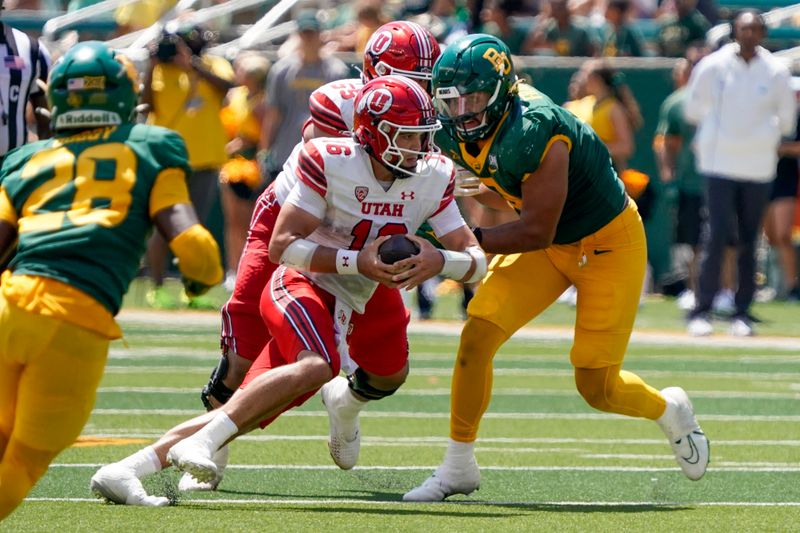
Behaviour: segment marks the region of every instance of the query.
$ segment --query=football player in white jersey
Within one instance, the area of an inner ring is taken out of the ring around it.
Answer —
[[[240,259],[234,291],[222,309],[221,345],[223,353],[201,394],[202,401],[209,410],[224,404],[241,384],[246,373],[271,337],[258,309],[261,295],[276,265],[270,261],[268,247],[278,212],[295,181],[293,173],[287,173],[271,185],[258,199],[252,216],[245,247]],[[310,99],[310,118],[304,127],[304,140],[322,136],[348,137],[352,135],[354,98],[365,82],[381,76],[394,73],[410,77],[427,89],[431,78],[433,65],[440,54],[438,43],[428,30],[412,22],[396,21],[385,24],[375,31],[366,47],[363,59],[362,79],[349,79],[328,83],[314,92]],[[402,299],[399,292],[381,284],[376,291],[379,297],[369,304],[370,310],[388,315],[386,323],[403,323],[402,332],[409,319],[408,313],[387,302],[388,297],[382,294],[392,292],[392,298]],[[190,476],[184,476],[179,483],[179,490],[215,490],[221,480],[227,458],[227,446],[217,453],[218,477],[208,483],[199,483]],[[397,345],[398,350],[407,350],[407,339],[403,338]],[[293,153],[289,162],[298,155]],[[296,151],[303,146],[299,142]]]
[[[99,496],[118,503],[166,506],[167,498],[146,495],[139,478],[172,464],[204,482],[217,477],[213,454],[227,442],[261,425],[265,426],[283,412],[304,402],[325,384],[323,395],[341,439],[331,441],[331,453],[342,468],[352,468],[358,455],[358,413],[369,401],[390,395],[403,383],[408,371],[407,350],[392,350],[392,341],[375,336],[375,330],[383,328],[387,336],[400,325],[402,329],[393,335],[405,338],[405,323],[385,327],[386,316],[369,309],[378,287],[411,288],[436,274],[466,282],[480,280],[486,272],[486,258],[453,202],[454,164],[436,153],[431,134],[440,127],[429,96],[414,81],[398,76],[385,76],[365,84],[355,101],[354,139],[316,139],[296,151],[283,171],[296,181],[280,210],[269,246],[270,259],[280,263],[262,297],[261,311],[274,335],[251,368],[241,387],[224,406],[174,427],[156,443],[117,463],[101,468],[92,479],[91,488]],[[404,233],[420,247],[419,253],[390,266],[380,261],[376,249],[393,233]],[[448,250],[440,251],[412,233],[426,220],[437,231]],[[342,364],[355,368],[349,381],[338,376]],[[390,291],[386,300],[402,307],[402,301],[393,300]],[[337,342],[337,328],[346,340]]]

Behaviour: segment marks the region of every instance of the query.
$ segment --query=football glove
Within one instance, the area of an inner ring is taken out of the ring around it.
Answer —
[[[458,166],[455,172],[455,182],[454,195],[457,197],[464,197],[477,195],[480,191],[480,178],[467,169]]]
[[[191,280],[185,277],[182,277],[181,280],[183,284],[186,295],[191,298],[203,295],[212,287],[197,281]]]

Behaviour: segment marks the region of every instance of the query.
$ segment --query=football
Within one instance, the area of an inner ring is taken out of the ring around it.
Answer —
[[[381,261],[387,264],[393,264],[398,261],[408,258],[419,253],[420,249],[418,245],[402,234],[393,235],[379,246],[378,253]]]

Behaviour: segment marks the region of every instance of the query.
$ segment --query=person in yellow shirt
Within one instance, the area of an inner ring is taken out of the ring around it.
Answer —
[[[220,115],[225,96],[233,86],[233,70],[227,59],[203,53],[205,48],[212,38],[212,33],[200,25],[179,28],[176,32],[164,32],[151,49],[150,67],[145,78],[143,100],[150,106],[148,123],[172,129],[182,136],[186,143],[192,173],[188,183],[191,198],[201,222],[205,221],[218,195],[219,168],[228,160],[225,147],[228,140]],[[147,257],[154,288],[148,294],[148,301],[152,306],[162,308],[174,307],[177,302],[162,288],[168,249],[165,241],[155,233],[149,243]],[[189,302],[190,307],[201,307],[207,305],[201,299],[194,299]]]

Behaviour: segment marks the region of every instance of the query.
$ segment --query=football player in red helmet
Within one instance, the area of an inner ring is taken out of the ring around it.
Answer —
[[[418,84],[404,77],[390,75],[381,77],[366,83],[356,98],[353,130],[356,138],[369,154],[390,170],[395,177],[402,178],[429,172],[428,161],[424,156],[438,153],[438,149],[433,141],[433,133],[441,127],[429,97]]]
[[[416,23],[407,21],[394,21],[383,25],[374,32],[367,43],[364,51],[362,77],[365,82],[380,76],[395,74],[405,76],[416,80],[427,89],[432,76],[433,65],[440,54],[440,46],[429,30]]]

